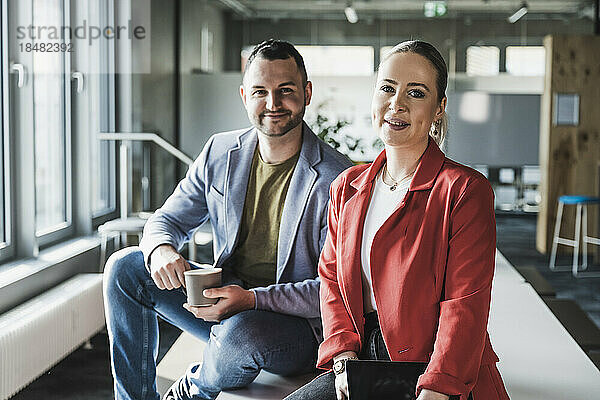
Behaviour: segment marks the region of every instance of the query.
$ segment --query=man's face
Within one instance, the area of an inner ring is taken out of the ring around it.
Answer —
[[[301,74],[293,58],[288,58],[284,60],[267,60],[258,56],[250,65],[245,74],[243,83],[239,90],[249,118],[253,126],[266,136],[275,137],[283,136],[301,123],[305,112],[305,108],[310,102],[312,91],[311,82],[303,89]]]

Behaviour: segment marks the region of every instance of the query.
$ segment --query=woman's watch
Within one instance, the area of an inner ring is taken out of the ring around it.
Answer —
[[[358,357],[349,357],[347,358],[343,358],[334,362],[332,367],[333,371],[336,376],[341,374],[345,372],[346,368],[346,361],[351,360],[358,360]]]

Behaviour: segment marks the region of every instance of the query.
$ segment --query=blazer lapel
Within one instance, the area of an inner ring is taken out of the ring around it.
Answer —
[[[282,213],[279,231],[277,258],[277,271],[276,282],[279,282],[290,256],[295,237],[305,210],[308,199],[318,175],[313,166],[321,161],[320,151],[316,137],[307,125],[303,122],[303,132],[302,145],[297,163],[291,178]]]
[[[426,149],[416,170],[410,186],[409,191],[428,190],[432,188],[439,173],[440,172],[445,161],[445,156],[433,139],[429,137],[428,147]]]
[[[257,143],[257,134],[254,128],[241,134],[238,138],[238,145],[228,151],[227,170],[225,198],[227,249],[226,253],[222,257],[231,254],[236,244],[242,217],[252,160]]]
[[[363,313],[362,279],[361,266],[361,253],[363,233],[363,229],[372,191],[373,183],[379,169],[385,160],[385,154],[383,151],[376,160],[349,184],[357,191],[344,204],[338,228],[338,236],[343,238],[338,244],[341,258],[338,262],[342,270],[340,277],[342,294],[348,304],[354,320],[356,330],[362,335],[364,323],[362,319]]]

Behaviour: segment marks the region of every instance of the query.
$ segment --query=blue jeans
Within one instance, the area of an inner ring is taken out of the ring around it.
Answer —
[[[251,383],[262,369],[281,375],[291,375],[309,372],[315,368],[318,344],[307,321],[302,318],[266,311],[252,310],[239,313],[218,323],[204,321],[196,318],[181,306],[187,300],[182,290],[161,290],[157,288],[145,267],[142,252],[135,246],[117,252],[110,257],[104,273],[104,301],[110,346],[115,398],[141,400],[160,398],[156,390],[156,362],[159,335],[157,316],[207,342],[203,355],[203,362],[191,365],[183,376],[170,388],[169,395],[176,399],[215,399],[221,390],[244,387]]]

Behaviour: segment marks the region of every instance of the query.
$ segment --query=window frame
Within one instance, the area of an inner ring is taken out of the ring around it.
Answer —
[[[63,114],[63,122],[65,164],[64,176],[65,178],[65,221],[48,228],[40,230],[35,226],[35,237],[38,247],[42,248],[53,244],[74,234],[73,207],[73,181],[74,177],[73,173],[72,138],[72,128],[71,75],[71,56],[69,52],[63,52],[63,69],[64,76],[63,85],[64,103]],[[70,0],[60,0],[63,8],[61,25],[68,25],[71,23],[70,14],[71,5]],[[71,42],[70,38],[66,35],[64,42],[68,47]],[[36,128],[34,124],[34,139]]]
[[[107,57],[107,69],[104,74],[99,75],[98,87],[101,88],[106,82],[107,92],[99,88],[100,104],[108,105],[108,119],[106,122],[107,130],[114,133],[116,128],[115,67],[115,41],[103,41],[104,45],[100,49]],[[92,222],[92,226],[96,228],[105,222],[119,217],[118,175],[117,143],[113,141],[105,142],[109,149],[109,177],[110,203],[108,207],[100,210],[94,210],[93,204],[94,198],[90,207]],[[100,17],[100,25],[114,25],[115,19],[114,1],[106,0],[100,3],[104,8]],[[93,136],[90,140],[94,142],[90,145],[96,146],[99,152],[100,150],[101,142]],[[101,54],[92,54],[92,62],[101,60]],[[103,124],[99,121],[98,126],[101,130]],[[106,76],[105,80],[99,77],[103,75]]]
[[[14,239],[13,222],[15,215],[12,208],[13,194],[12,176],[13,170],[13,158],[11,148],[11,141],[12,137],[10,127],[10,91],[9,56],[8,51],[9,47],[8,24],[8,0],[1,0],[0,7],[0,60],[2,67],[2,73],[0,77],[0,97],[2,123],[0,137],[0,146],[2,153],[0,160],[3,172],[2,176],[0,176],[0,185],[2,185],[2,199],[0,199],[0,214],[4,221],[3,225],[0,229],[3,229],[2,236],[2,240],[0,240],[0,262],[8,259],[14,256],[15,251],[14,246]]]

